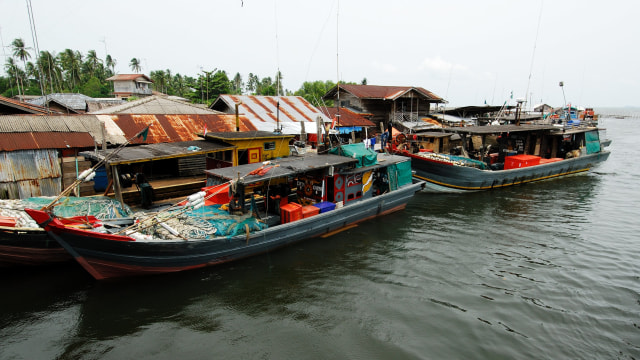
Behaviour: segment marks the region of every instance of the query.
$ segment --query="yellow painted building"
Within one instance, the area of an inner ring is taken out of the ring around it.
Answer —
[[[287,157],[290,153],[289,144],[295,135],[276,134],[264,131],[248,131],[246,132],[230,132],[208,133],[204,136],[208,140],[218,142],[223,142],[234,146],[233,153],[219,153],[223,158],[218,160],[232,162],[234,166],[251,163],[261,162],[280,157]]]

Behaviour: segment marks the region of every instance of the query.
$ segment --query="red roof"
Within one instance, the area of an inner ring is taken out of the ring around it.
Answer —
[[[354,126],[375,127],[376,125],[371,121],[365,118],[365,117],[346,108],[340,108],[340,113],[339,124],[336,124],[336,126]],[[333,119],[337,113],[337,108],[326,108],[326,112],[328,112],[328,116]]]
[[[116,114],[109,115],[120,129],[124,132],[125,137],[128,139],[134,136],[148,125],[151,124],[147,138],[144,144],[180,142],[196,140],[202,138],[197,134],[203,134],[206,125],[207,132],[236,132],[236,124],[235,115],[227,114],[206,114],[172,115],[150,114],[141,115],[127,114]],[[239,115],[240,131],[255,131],[257,129],[245,115]],[[132,143],[143,143],[142,139],[137,140],[133,140]]]
[[[94,147],[94,141],[90,134],[86,132],[21,132],[19,133],[0,133],[0,151],[13,151],[22,150],[45,149],[87,148]]]
[[[153,82],[149,77],[143,74],[117,74],[113,76],[106,79],[108,81],[133,81],[141,77],[143,77],[146,81]]]
[[[0,107],[4,106],[9,107],[16,110],[8,112],[4,111],[8,114],[18,114],[22,113],[37,114],[47,114],[52,113],[47,108],[28,103],[13,99],[2,96],[0,96]],[[4,112],[0,109],[0,115]]]
[[[343,90],[348,92],[358,98],[393,100],[401,96],[410,91],[414,91],[422,95],[429,100],[440,101],[444,100],[435,94],[421,87],[399,86],[389,86],[367,85],[340,84],[339,87]],[[335,94],[337,88],[335,87],[327,93],[324,97]]]

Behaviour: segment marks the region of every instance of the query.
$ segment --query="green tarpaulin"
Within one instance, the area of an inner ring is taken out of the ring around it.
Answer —
[[[601,149],[599,135],[598,131],[590,131],[585,133],[587,154],[597,153],[601,151]]]
[[[395,190],[398,188],[411,183],[412,181],[412,174],[411,165],[410,161],[405,161],[387,167],[387,174],[388,174],[390,190]]]
[[[358,168],[366,166],[371,166],[377,164],[377,153],[370,149],[366,149],[363,143],[358,143],[354,144],[342,145],[332,149],[328,153],[354,158],[358,160],[356,167]]]

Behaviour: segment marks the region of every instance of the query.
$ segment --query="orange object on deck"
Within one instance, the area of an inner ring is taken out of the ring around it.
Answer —
[[[281,223],[283,224],[302,219],[303,218],[302,209],[302,205],[295,203],[289,203],[280,207],[281,213]]]
[[[306,218],[317,215],[320,213],[320,209],[319,208],[312,205],[309,205],[302,207],[302,212],[303,218]]]
[[[521,154],[523,155],[517,155],[509,156],[505,157],[504,170],[514,169],[538,165],[540,164],[540,156],[528,155]]]

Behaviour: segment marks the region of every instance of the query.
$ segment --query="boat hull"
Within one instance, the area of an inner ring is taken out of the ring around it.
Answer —
[[[309,238],[332,234],[362,221],[403,209],[412,196],[424,186],[423,181],[416,181],[388,193],[349,204],[344,207],[292,222],[271,227],[261,231],[227,238],[218,238],[211,240],[173,240],[148,242],[134,241],[129,237],[100,234],[84,230],[66,228],[58,224],[55,220],[46,225],[47,217],[40,212],[30,213],[88,272],[98,280],[121,277],[176,272],[224,263],[266,252]]]
[[[0,267],[29,266],[40,266],[57,264],[67,262],[72,260],[71,255],[66,251],[42,229],[38,228],[22,228],[0,227]]]
[[[412,169],[416,178],[426,181],[425,191],[458,192],[488,190],[550,179],[589,171],[595,165],[606,160],[610,153],[606,151],[544,164],[508,170],[483,170],[476,168],[455,165],[410,154],[404,154],[412,158]]]

